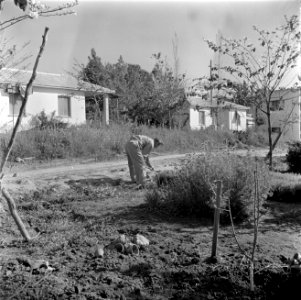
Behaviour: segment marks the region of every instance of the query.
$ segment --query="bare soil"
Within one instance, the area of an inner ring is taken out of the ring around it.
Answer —
[[[240,252],[232,234],[231,227],[221,226],[219,234],[218,251],[218,262],[214,264],[206,262],[211,253],[213,220],[179,219],[159,211],[150,211],[145,203],[145,190],[137,190],[130,184],[126,160],[121,160],[102,163],[91,162],[58,164],[54,167],[42,165],[24,165],[12,166],[8,169],[3,184],[13,196],[18,206],[19,212],[29,232],[35,239],[29,243],[24,242],[6,207],[6,203],[2,200],[4,211],[0,212],[0,299],[181,299],[299,299],[301,274],[299,270],[289,268],[287,264],[281,260],[281,256],[292,257],[294,253],[301,252],[301,205],[293,204],[269,203],[260,228],[255,269],[255,292],[250,292],[247,260]],[[138,233],[150,240],[150,245],[140,249],[139,254],[128,254],[105,248],[103,257],[95,257],[95,246],[106,246],[122,234],[131,237]],[[185,155],[153,156],[152,162],[156,170],[165,170],[172,169],[181,162]],[[253,230],[247,223],[236,227],[237,237],[244,248],[248,249],[252,246]],[[44,265],[37,267],[39,260],[45,260]],[[265,152],[256,152],[257,156]]]

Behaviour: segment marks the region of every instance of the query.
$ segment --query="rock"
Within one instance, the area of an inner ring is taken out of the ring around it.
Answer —
[[[24,159],[20,158],[21,157],[16,157],[15,161],[19,163],[25,163]]]
[[[133,239],[132,241],[133,243],[138,245],[141,246],[148,246],[150,242],[149,241],[147,238],[140,234],[136,234]]]
[[[121,234],[117,239],[116,241],[124,244],[128,242],[128,238],[125,236],[127,235]]]
[[[300,265],[299,264],[299,261],[297,259],[293,259],[291,265],[296,266]]]
[[[126,243],[124,246],[124,252],[127,254],[133,254],[138,255],[139,253],[139,248],[136,244],[130,243]]]
[[[297,262],[301,263],[301,254],[299,253],[295,253],[293,257],[293,259],[299,261]]]
[[[104,246],[102,245],[96,245],[94,253],[95,258],[96,257],[101,257],[101,259],[104,255]]]

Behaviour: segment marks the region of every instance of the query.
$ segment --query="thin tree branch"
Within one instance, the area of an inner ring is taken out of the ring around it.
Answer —
[[[19,114],[15,125],[9,142],[1,162],[0,169],[0,189],[1,187],[1,181],[4,175],[3,170],[8,158],[12,148],[17,132],[22,120],[22,117],[24,113],[25,107],[27,103],[29,92],[31,89],[34,81],[36,77],[37,68],[41,57],[44,50],[47,39],[47,36],[49,29],[47,26],[44,31],[44,35],[42,37],[42,42],[38,55],[37,55],[33,70],[32,75],[27,85],[26,86],[25,94],[22,100],[22,104],[20,108]]]

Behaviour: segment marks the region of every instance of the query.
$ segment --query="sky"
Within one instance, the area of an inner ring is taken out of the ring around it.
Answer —
[[[93,47],[103,63],[116,63],[121,54],[126,63],[138,64],[147,71],[151,71],[155,62],[151,54],[161,52],[171,66],[173,65],[173,41],[176,35],[180,73],[185,73],[187,78],[195,78],[209,74],[209,68],[210,60],[214,59],[213,54],[204,41],[204,39],[215,41],[218,30],[226,37],[241,38],[248,36],[251,40],[256,38],[253,28],[253,24],[263,29],[273,29],[284,22],[284,15],[290,16],[299,13],[299,0],[239,1],[155,1],[109,1],[97,0],[91,1],[79,0],[79,5],[75,7],[76,15],[27,20],[13,26],[4,33],[14,44],[21,45],[26,42],[30,42],[26,52],[33,55],[28,68],[32,67],[42,41],[42,37],[45,26],[49,27],[48,40],[38,70],[50,73],[63,73],[71,71],[76,62],[86,64]],[[18,8],[14,7],[11,0],[6,0],[3,12],[0,16],[1,21],[12,15],[18,15],[22,13]],[[59,2],[67,3],[67,1],[50,1],[49,5],[54,6]]]

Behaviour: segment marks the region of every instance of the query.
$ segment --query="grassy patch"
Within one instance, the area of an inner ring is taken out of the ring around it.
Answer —
[[[209,129],[198,131],[194,131],[187,129],[174,129],[170,130],[165,128],[142,126],[136,126],[130,123],[124,124],[113,124],[109,126],[97,128],[86,125],[76,126],[71,126],[67,128],[47,127],[42,129],[38,128],[18,133],[15,143],[12,150],[10,159],[13,161],[18,157],[23,158],[33,157],[40,160],[51,160],[65,158],[93,158],[100,161],[114,158],[124,152],[124,146],[126,142],[132,134],[140,134],[152,137],[157,137],[164,141],[164,145],[157,149],[157,152],[179,153],[214,149],[229,146],[246,147],[240,140],[239,136],[233,132],[222,130],[217,131]],[[8,142],[9,134],[2,134],[0,137],[0,156],[1,156]],[[244,141],[249,145],[259,145],[258,141],[246,138]],[[253,137],[255,133],[246,135]]]

